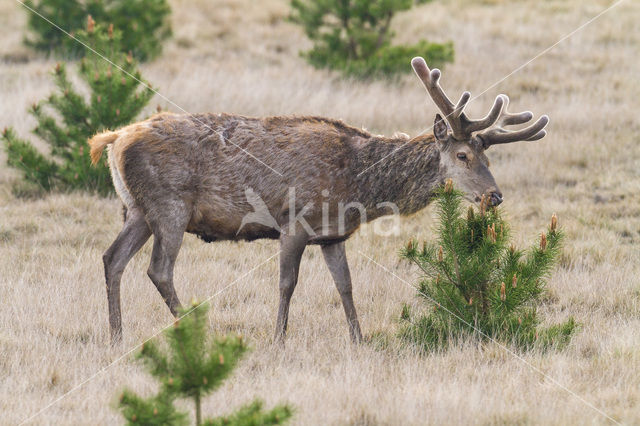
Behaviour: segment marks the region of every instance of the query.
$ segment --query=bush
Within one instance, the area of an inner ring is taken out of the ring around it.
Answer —
[[[453,340],[472,335],[482,340],[489,338],[512,344],[524,349],[536,346],[541,348],[560,347],[567,344],[577,325],[571,317],[566,322],[542,330],[536,308],[545,289],[545,280],[549,275],[560,250],[562,233],[557,227],[555,214],[546,233],[542,233],[538,243],[525,252],[509,245],[509,229],[498,208],[487,208],[483,201],[478,212],[470,206],[465,218],[462,205],[462,193],[454,189],[450,181],[437,194],[437,242],[425,243],[420,250],[414,240],[403,249],[402,256],[416,264],[425,273],[417,294],[432,306],[427,313],[414,317],[406,306],[401,317],[409,323],[401,332],[404,338],[426,349],[445,347]]]
[[[187,414],[177,411],[173,405],[176,398],[180,397],[192,400],[195,408],[196,425],[241,425],[245,426],[274,425],[285,423],[292,415],[292,409],[284,404],[264,412],[261,400],[256,400],[240,408],[230,415],[202,420],[201,409],[201,399],[218,388],[231,373],[247,350],[247,346],[240,337],[229,337],[209,339],[207,335],[206,320],[207,305],[194,303],[192,309],[181,311],[181,317],[172,328],[165,331],[166,347],[162,348],[153,341],[145,343],[138,357],[144,361],[150,374],[160,382],[160,389],[158,394],[147,399],[141,398],[131,391],[125,390],[121,396],[119,404],[127,423],[131,425],[148,424],[187,424]]]
[[[20,170],[26,184],[42,191],[61,190],[84,190],[105,195],[113,191],[107,165],[104,161],[91,168],[87,139],[101,131],[118,127],[132,122],[153,96],[153,92],[145,88],[141,90],[139,82],[92,53],[79,64],[79,75],[89,88],[89,102],[71,83],[64,64],[58,64],[53,73],[57,91],[44,100],[33,105],[28,111],[37,119],[37,125],[33,131],[36,135],[50,146],[50,152],[44,154],[30,142],[19,138],[12,128],[5,129],[2,135],[9,165]],[[140,81],[141,76],[132,57],[123,53],[121,45],[122,35],[111,26],[107,29],[94,23],[90,16],[87,29],[79,32],[77,36],[99,51],[104,51],[109,58]]]
[[[438,44],[422,40],[411,46],[391,46],[391,40],[394,34],[390,29],[390,24],[395,13],[411,8],[414,0],[292,0],[291,4],[294,10],[290,20],[303,26],[308,37],[315,43],[310,51],[301,53],[316,68],[331,68],[356,77],[373,77],[388,76],[411,71],[410,60],[416,56],[423,56],[431,64],[437,67],[453,60],[454,53],[452,43]]]
[[[40,0],[36,3],[32,0],[27,0],[25,4],[68,32],[74,34],[83,28],[88,15],[100,22],[113,25],[128,35],[122,42],[122,48],[141,61],[155,58],[161,51],[161,42],[171,35],[170,20],[170,8],[166,0]],[[31,38],[25,38],[26,44],[41,51],[72,57],[80,57],[86,54],[85,48],[36,14],[29,11],[28,26],[32,33]]]

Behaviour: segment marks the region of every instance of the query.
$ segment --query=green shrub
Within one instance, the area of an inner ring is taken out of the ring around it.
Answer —
[[[201,407],[201,399],[221,386],[224,380],[228,378],[248,349],[241,337],[209,338],[206,327],[206,316],[208,305],[194,303],[192,309],[181,311],[181,317],[171,329],[165,330],[166,344],[162,347],[153,341],[145,343],[139,356],[144,362],[150,374],[160,382],[160,389],[157,395],[144,399],[129,390],[124,391],[119,401],[120,409],[128,424],[132,425],[149,424],[186,424],[187,414],[177,411],[173,404],[177,397],[190,399],[194,403],[196,424],[250,426],[283,424],[292,416],[292,409],[285,405],[279,405],[268,411],[263,411],[261,400],[256,400],[240,408],[230,415],[202,420]]]
[[[156,57],[161,51],[163,40],[170,36],[170,8],[166,0],[41,0],[35,1],[29,0],[24,3],[67,32],[74,34],[83,28],[89,14],[98,22],[113,25],[128,36],[122,41],[122,47],[125,52],[132,52],[133,56],[140,60],[147,60]],[[44,52],[71,57],[80,57],[86,55],[86,49],[82,46],[45,20],[28,10],[28,26],[31,31],[30,37],[25,38],[26,44]]]
[[[294,10],[290,20],[303,26],[308,37],[315,43],[310,51],[301,53],[316,68],[332,68],[357,77],[372,77],[391,76],[411,70],[410,61],[414,56],[422,56],[432,65],[437,67],[453,60],[454,53],[452,43],[438,44],[422,40],[412,46],[391,46],[391,40],[394,34],[390,29],[390,24],[395,13],[411,8],[414,0],[292,0],[291,4]]]
[[[140,90],[140,82],[91,53],[79,63],[79,75],[89,88],[89,101],[71,83],[64,64],[58,64],[53,73],[57,91],[44,100],[33,105],[28,111],[38,120],[33,133],[49,145],[49,152],[42,152],[29,141],[19,138],[12,128],[5,129],[2,133],[8,164],[21,172],[25,183],[19,185],[21,191],[30,187],[40,191],[63,190],[84,190],[105,195],[113,191],[108,168],[105,162],[101,162],[95,167],[91,167],[87,140],[98,132],[119,127],[133,121],[153,96],[153,92],[145,88]],[[99,51],[104,51],[109,58],[139,80],[141,76],[132,57],[123,53],[121,46],[122,35],[111,26],[107,29],[90,21],[88,28],[78,33],[78,37]]]
[[[415,316],[405,307],[400,318],[408,322],[401,334],[405,339],[426,349],[445,348],[451,341],[472,335],[481,340],[490,338],[525,349],[535,347],[546,348],[566,345],[577,326],[571,317],[565,323],[542,329],[536,308],[545,289],[545,283],[560,252],[562,233],[557,227],[555,214],[546,233],[541,234],[540,241],[526,252],[509,245],[509,227],[497,208],[487,208],[484,202],[478,211],[470,206],[465,217],[462,205],[463,194],[454,189],[450,181],[437,194],[437,241],[432,243],[425,243],[420,250],[413,240],[402,250],[402,256],[416,264],[424,274],[418,293],[430,306],[428,312]]]

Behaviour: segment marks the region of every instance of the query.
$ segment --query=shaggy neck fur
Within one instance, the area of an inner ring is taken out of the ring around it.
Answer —
[[[397,205],[401,214],[406,215],[419,211],[428,204],[437,185],[441,184],[443,180],[440,171],[440,154],[432,135],[417,136],[412,139],[398,138],[373,137],[368,142],[358,149],[356,170],[359,195],[359,199],[366,207],[368,211],[368,218],[372,219],[390,213],[389,209],[381,209],[377,207],[378,203],[391,202]]]

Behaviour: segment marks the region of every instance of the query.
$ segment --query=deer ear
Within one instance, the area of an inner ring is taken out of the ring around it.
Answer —
[[[433,130],[434,135],[437,141],[445,141],[448,136],[448,129],[449,131],[448,125],[444,119],[438,113],[435,118]]]

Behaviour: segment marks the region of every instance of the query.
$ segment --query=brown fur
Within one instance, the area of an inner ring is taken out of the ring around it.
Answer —
[[[174,315],[179,304],[173,285],[173,266],[185,231],[193,233],[206,241],[269,238],[281,240],[281,301],[278,316],[277,335],[282,337],[286,328],[289,301],[297,280],[297,271],[302,252],[307,244],[320,244],[341,294],[353,340],[360,341],[361,335],[351,296],[351,286],[343,241],[355,232],[362,222],[393,213],[391,209],[379,207],[381,202],[393,203],[401,214],[412,214],[427,205],[435,187],[451,176],[460,176],[463,187],[472,193],[497,190],[486,165],[486,158],[476,143],[439,140],[430,135],[413,138],[375,136],[337,120],[318,117],[278,117],[256,118],[225,114],[181,114],[163,113],[113,132],[98,135],[91,140],[92,157],[96,162],[102,150],[111,143],[110,165],[115,186],[127,210],[125,228],[104,256],[108,292],[112,338],[117,341],[121,332],[119,298],[119,280],[125,264],[153,233],[155,239],[149,275]],[[255,210],[248,198],[249,192],[262,201],[275,221],[276,228],[260,223],[243,223],[241,219]],[[303,217],[307,226],[294,221],[295,228],[289,229],[290,217],[297,215],[306,205],[308,209]],[[466,150],[475,165],[456,160],[456,152]],[[292,211],[289,204],[289,193],[293,189],[296,193]],[[359,203],[361,208],[345,208],[351,203]]]
[[[90,155],[91,161],[93,165],[97,164],[97,163],[101,157],[102,152],[106,146],[113,143],[118,137],[118,133],[114,132],[105,132],[96,135],[89,140],[90,150]]]
[[[414,138],[375,136],[337,120],[318,117],[278,117],[256,118],[225,114],[181,114],[163,113],[113,132],[97,135],[90,141],[92,158],[96,162],[106,146],[111,145],[109,158],[114,184],[127,210],[124,229],[104,256],[112,339],[118,340],[121,332],[119,294],[120,277],[127,262],[151,234],[155,236],[149,275],[174,315],[179,304],[173,285],[173,267],[184,232],[194,233],[206,241],[269,238],[281,240],[281,301],[278,315],[277,336],[282,337],[286,328],[289,301],[297,280],[297,271],[302,252],[307,244],[320,244],[342,298],[352,339],[359,341],[361,337],[351,293],[351,286],[343,241],[355,232],[362,222],[393,213],[391,209],[379,207],[381,202],[393,203],[403,215],[416,212],[428,204],[434,189],[451,173],[489,175],[477,181],[471,180],[472,191],[495,187],[495,183],[486,170],[485,158],[472,143],[437,141],[431,134]],[[255,210],[247,197],[249,193],[261,200],[275,221],[276,228],[259,223],[243,223],[241,219]],[[458,149],[476,151],[477,171],[469,172],[469,166],[454,159]],[[289,229],[290,217],[297,215],[306,205],[308,209],[303,217],[307,226],[294,221],[295,228]],[[293,210],[289,206],[289,193],[295,191]],[[350,203],[359,203],[361,208],[346,208]]]
[[[280,299],[275,336],[282,340],[286,331],[290,299],[297,283],[300,260],[307,244],[319,244],[342,299],[352,340],[359,342],[362,338],[352,297],[351,284],[344,243],[362,223],[392,213],[411,214],[427,205],[436,186],[450,178],[475,202],[485,193],[492,206],[502,203],[502,196],[490,172],[484,151],[489,145],[519,140],[533,140],[545,136],[546,115],[532,125],[520,131],[486,130],[493,122],[502,125],[520,124],[531,119],[531,113],[512,114],[501,110],[509,100],[506,96],[498,96],[489,115],[481,120],[469,120],[461,111],[471,96],[466,92],[456,108],[439,87],[440,70],[429,70],[423,58],[413,58],[412,65],[428,91],[454,129],[452,138],[444,118],[436,116],[433,136],[419,136],[410,140],[405,134],[392,137],[375,136],[337,120],[319,117],[276,117],[256,118],[225,114],[158,114],[145,121],[94,137],[90,142],[92,159],[95,163],[106,146],[112,144],[109,161],[114,185],[126,208],[124,228],[104,256],[112,341],[120,340],[121,332],[119,286],[124,267],[150,236],[154,234],[154,245],[148,274],[172,313],[176,316],[179,303],[173,283],[173,269],[185,232],[194,233],[206,241],[275,238],[280,240]]]

